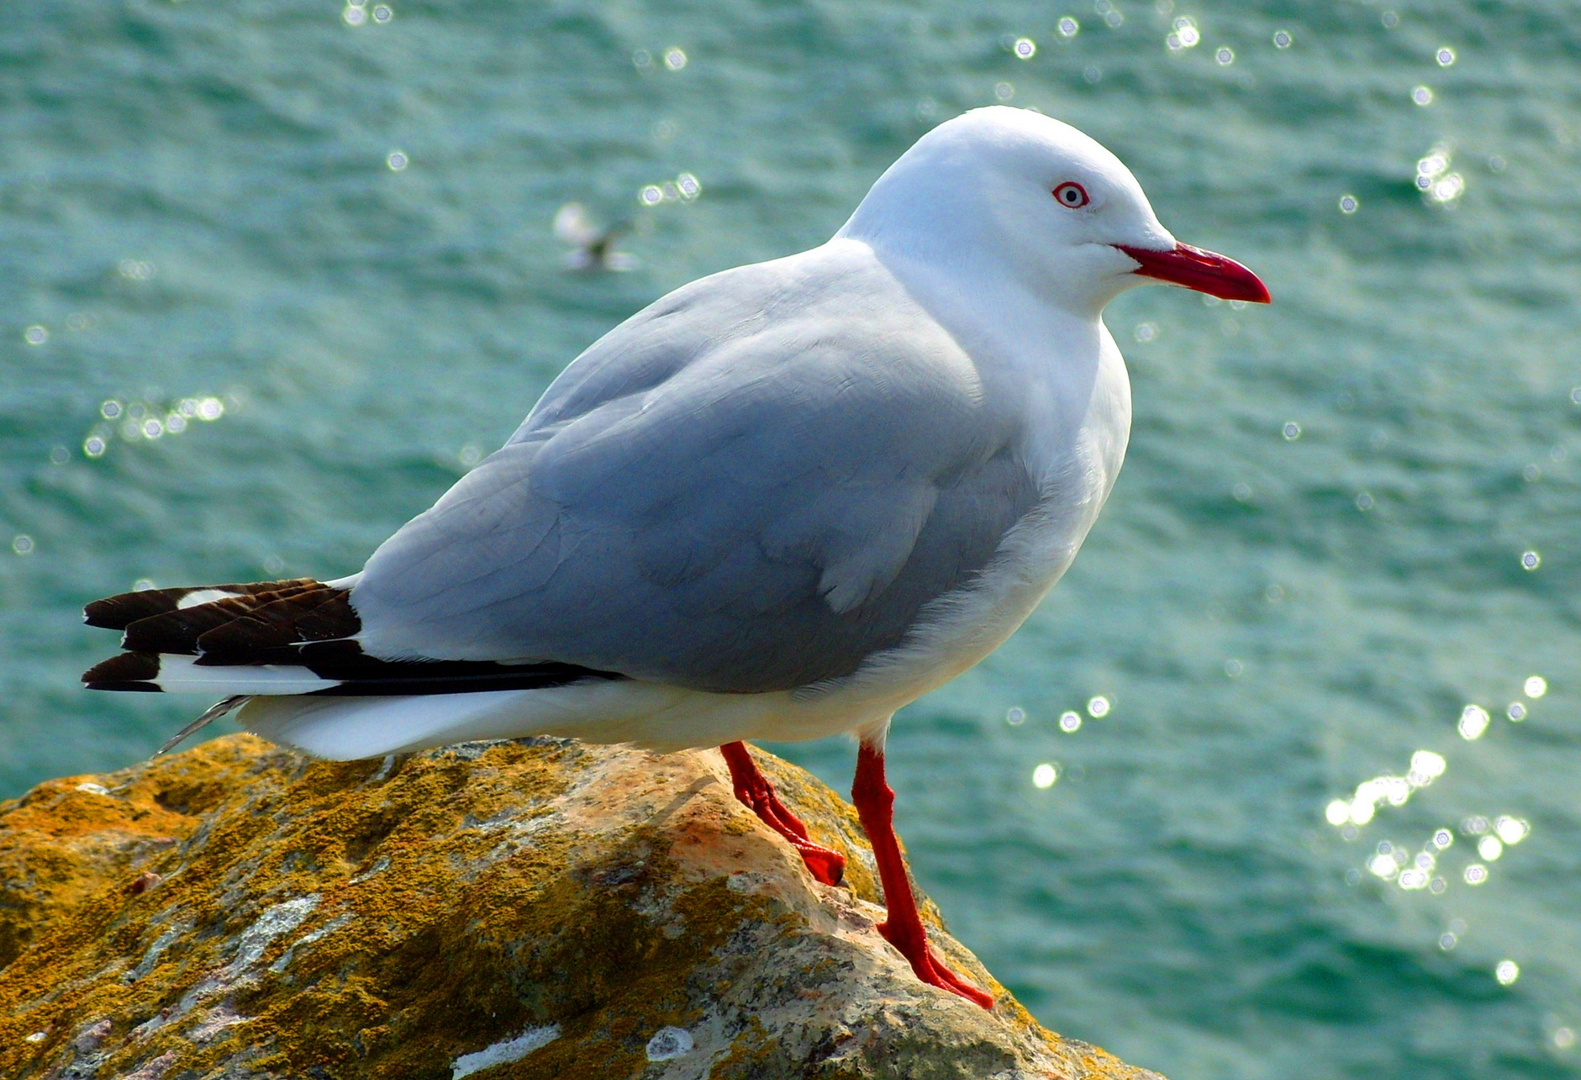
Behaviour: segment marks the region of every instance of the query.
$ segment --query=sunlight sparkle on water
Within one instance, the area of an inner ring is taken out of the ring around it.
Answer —
[[[1448,765],[1442,755],[1426,750],[1418,750],[1412,756],[1406,776],[1382,775],[1367,780],[1358,785],[1351,799],[1333,799],[1325,806],[1325,819],[1338,828],[1350,824],[1365,825],[1372,821],[1378,808],[1385,804],[1396,807],[1404,805],[1416,790],[1427,787],[1444,774]]]
[[[1453,156],[1447,145],[1437,144],[1430,149],[1428,153],[1418,160],[1416,168],[1415,185],[1423,194],[1424,200],[1431,204],[1448,204],[1459,198],[1465,191],[1465,179],[1460,173],[1450,171]]]
[[[1008,708],[1005,718],[1006,723],[1011,726],[1020,726],[1025,722],[1027,715],[1026,710],[1018,706]]]
[[[1507,986],[1512,984],[1518,979],[1520,971],[1518,965],[1512,960],[1506,959],[1500,961],[1495,968],[1495,977],[1500,985]]]
[[[1457,729],[1462,738],[1468,741],[1473,741],[1481,737],[1489,727],[1490,717],[1487,711],[1479,705],[1468,704],[1464,708],[1457,724]]]
[[[1510,846],[1517,845],[1529,835],[1530,827],[1526,821],[1502,815],[1494,819],[1493,828],[1503,843]]]
[[[1013,54],[1020,59],[1025,60],[1031,59],[1036,53],[1036,44],[1032,39],[1023,37],[1016,40],[1012,47]]]
[[[655,206],[661,203],[677,201],[690,202],[699,197],[702,191],[702,185],[696,176],[689,172],[681,172],[675,179],[646,185],[639,190],[638,201],[645,206]]]
[[[1049,763],[1040,763],[1034,769],[1032,775],[1032,784],[1039,789],[1046,789],[1052,786],[1056,782],[1058,774],[1056,765]]]
[[[1293,44],[1293,38],[1289,31],[1281,29],[1275,32],[1272,38],[1272,41],[1276,48],[1282,50],[1287,49]]]
[[[1448,765],[1442,755],[1427,750],[1419,750],[1412,755],[1407,780],[1414,787],[1426,786],[1444,774]]]
[[[1058,21],[1057,30],[1060,36],[1067,39],[1074,37],[1079,32],[1080,26],[1079,22],[1075,18],[1068,16],[1064,16]]]
[[[1061,731],[1068,733],[1073,733],[1081,728],[1082,720],[1080,714],[1074,711],[1066,711],[1058,718],[1058,725]]]
[[[1548,685],[1544,678],[1536,674],[1527,678],[1523,685],[1524,694],[1529,698],[1536,699],[1543,697],[1547,693]]]
[[[1094,718],[1101,718],[1107,715],[1111,709],[1111,703],[1108,698],[1100,695],[1090,699],[1087,705],[1087,713]]]
[[[112,424],[100,424],[89,432],[82,444],[83,454],[90,459],[100,458],[108,451],[111,437],[118,432],[123,440],[129,442],[158,440],[167,435],[179,435],[188,430],[191,421],[214,422],[225,414],[225,403],[218,397],[185,397],[169,405],[134,400],[124,403],[116,399],[107,399],[99,406],[99,416]],[[119,427],[110,426],[119,419]]]

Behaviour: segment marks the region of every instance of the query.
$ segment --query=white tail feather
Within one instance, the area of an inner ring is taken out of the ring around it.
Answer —
[[[254,697],[236,714],[239,724],[272,742],[294,746],[316,756],[338,760],[361,759],[479,739],[506,738],[541,733],[532,720],[531,698],[554,691],[510,690],[461,694],[367,697]]]
[[[832,695],[802,701],[789,694],[716,694],[626,679],[584,681],[556,687],[447,694],[384,696],[266,696],[249,698],[236,715],[241,726],[269,740],[330,759],[353,760],[433,748],[466,741],[545,735],[566,736],[596,743],[626,742],[661,751],[720,745],[745,738],[812,739],[843,732],[888,716],[892,705],[856,709]]]
[[[339,681],[320,677],[306,667],[277,665],[222,666],[199,666],[192,656],[161,654],[158,676],[150,681],[166,692],[201,692],[226,696],[245,695],[302,695],[339,686]]]

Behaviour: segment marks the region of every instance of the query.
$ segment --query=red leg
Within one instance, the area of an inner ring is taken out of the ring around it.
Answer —
[[[838,885],[843,877],[845,858],[840,853],[812,842],[803,823],[780,802],[771,783],[756,766],[744,742],[721,745],[720,750],[730,770],[735,796],[762,820],[796,847],[812,875],[823,884]]]
[[[933,953],[927,942],[925,929],[920,919],[892,824],[893,791],[886,784],[882,749],[864,741],[859,748],[852,798],[873,849],[888,909],[888,919],[877,928],[910,962],[916,975],[924,982],[953,992],[987,1009],[993,1008],[994,999],[953,972]]]

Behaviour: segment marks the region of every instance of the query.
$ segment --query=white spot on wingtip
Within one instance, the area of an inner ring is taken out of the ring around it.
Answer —
[[[458,1057],[453,1063],[451,1080],[456,1080],[496,1065],[514,1062],[558,1038],[561,1032],[560,1025],[551,1024],[528,1029],[516,1037],[493,1044],[479,1051]]]
[[[181,597],[177,604],[179,611],[239,595],[233,592],[217,589],[193,589]]]

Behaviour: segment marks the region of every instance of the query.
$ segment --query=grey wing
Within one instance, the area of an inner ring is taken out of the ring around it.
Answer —
[[[353,593],[366,648],[381,656],[552,660],[700,689],[739,692],[781,690],[851,673],[867,655],[901,644],[927,602],[961,587],[990,561],[1003,536],[1036,502],[1036,488],[1017,452],[1021,433],[1014,422],[985,405],[969,362],[942,332],[921,335],[903,296],[857,320],[837,295],[777,310],[778,277],[723,290],[689,286],[615,330],[568,369],[509,443],[375,552]],[[727,273],[763,275],[764,266]]]

